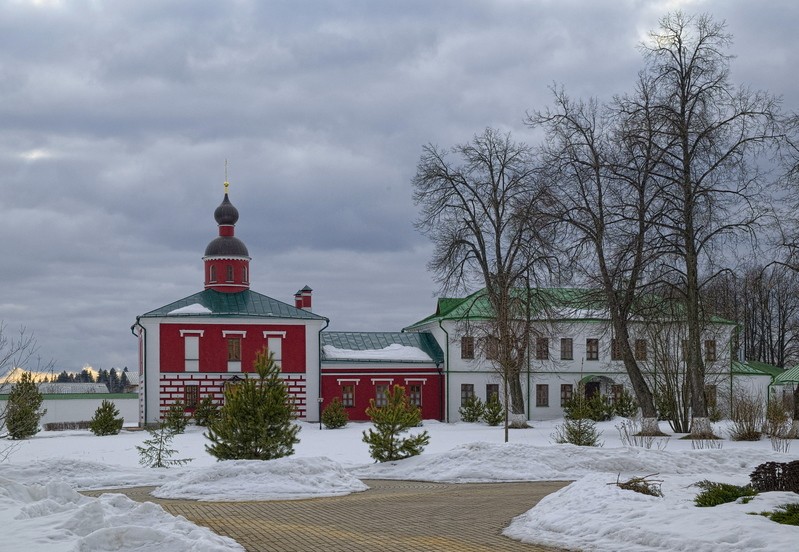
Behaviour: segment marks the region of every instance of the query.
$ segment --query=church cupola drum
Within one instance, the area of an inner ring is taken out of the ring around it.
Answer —
[[[225,194],[222,202],[215,210],[214,217],[218,225],[218,237],[211,241],[206,248],[203,259],[205,267],[205,288],[226,293],[234,293],[249,290],[249,264],[250,258],[247,248],[243,242],[235,236],[235,225],[239,217],[238,211],[230,202],[228,192],[229,183],[225,181]]]

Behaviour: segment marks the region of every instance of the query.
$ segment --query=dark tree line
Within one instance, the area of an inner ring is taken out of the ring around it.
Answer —
[[[127,373],[127,367],[120,371],[115,368],[109,370],[101,369],[96,377],[87,368],[78,373],[71,373],[63,371],[56,376],[53,381],[61,383],[101,383],[106,384],[110,393],[123,393],[129,384]]]

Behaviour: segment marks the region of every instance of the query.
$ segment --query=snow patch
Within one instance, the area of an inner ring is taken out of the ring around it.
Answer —
[[[168,312],[167,315],[182,314],[209,314],[213,312],[204,306],[198,303],[194,303]]]
[[[384,348],[380,349],[355,350],[338,348],[331,345],[323,345],[324,353],[327,359],[368,360],[397,360],[427,362],[432,362],[432,358],[419,348],[415,347],[398,344],[391,344]]]

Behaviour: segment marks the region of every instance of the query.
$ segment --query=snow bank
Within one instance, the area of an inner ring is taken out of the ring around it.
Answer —
[[[747,474],[757,465],[766,461],[785,461],[785,455],[759,449],[741,449],[733,451],[719,449],[670,452],[633,447],[607,448],[566,445],[546,446],[512,443],[500,444],[480,442],[463,444],[448,452],[418,456],[400,461],[366,466],[353,470],[354,475],[363,478],[390,479],[406,479],[448,482],[484,482],[552,480],[572,480],[596,472],[633,475],[710,473],[739,475],[743,473]]]
[[[3,528],[3,550],[34,550],[38,552],[84,551],[153,552],[167,550],[171,552],[216,552],[243,551],[242,547],[230,538],[218,536],[206,528],[199,527],[180,517],[172,516],[154,503],[138,503],[120,494],[105,494],[96,499],[80,495],[64,482],[51,482],[45,485],[22,485],[0,477],[0,522]]]
[[[208,501],[238,501],[288,499],[337,496],[368,490],[367,486],[344,470],[339,464],[325,457],[309,458],[298,458],[291,457],[267,461],[251,460],[223,461],[212,466],[188,471],[151,493],[160,498],[178,498]]]
[[[594,474],[588,475],[542,500],[528,512],[516,518],[502,534],[524,542],[594,551],[627,552],[686,550],[693,552],[707,552],[796,550],[797,527],[778,524],[764,517],[752,514],[774,510],[778,505],[799,501],[799,495],[786,492],[763,493],[747,504],[733,503],[706,508],[695,507],[692,500],[700,490],[692,485],[703,477],[669,475],[662,478],[663,497],[655,497],[617,488],[615,474]],[[740,477],[725,477],[725,482],[744,484],[749,481]]]
[[[176,470],[125,467],[96,462],[59,457],[52,457],[38,460],[31,460],[25,463],[12,464],[0,463],[0,476],[24,484],[30,484],[43,481],[61,481],[77,489],[86,490],[146,486],[157,486],[174,478]]]

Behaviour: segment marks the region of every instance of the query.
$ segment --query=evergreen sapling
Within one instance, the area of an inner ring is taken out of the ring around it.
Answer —
[[[385,406],[377,407],[374,399],[370,399],[370,406],[366,411],[375,428],[363,432],[363,441],[368,444],[371,457],[378,462],[384,462],[402,459],[420,454],[429,442],[429,436],[426,430],[416,435],[404,438],[399,436],[412,428],[419,426],[421,422],[421,413],[418,407],[410,403],[403,387],[395,384],[394,389],[386,393],[387,402]]]
[[[94,416],[90,422],[89,428],[93,434],[98,436],[115,435],[119,434],[123,425],[123,418],[119,416],[119,411],[113,402],[104,399],[101,404],[96,410]]]

